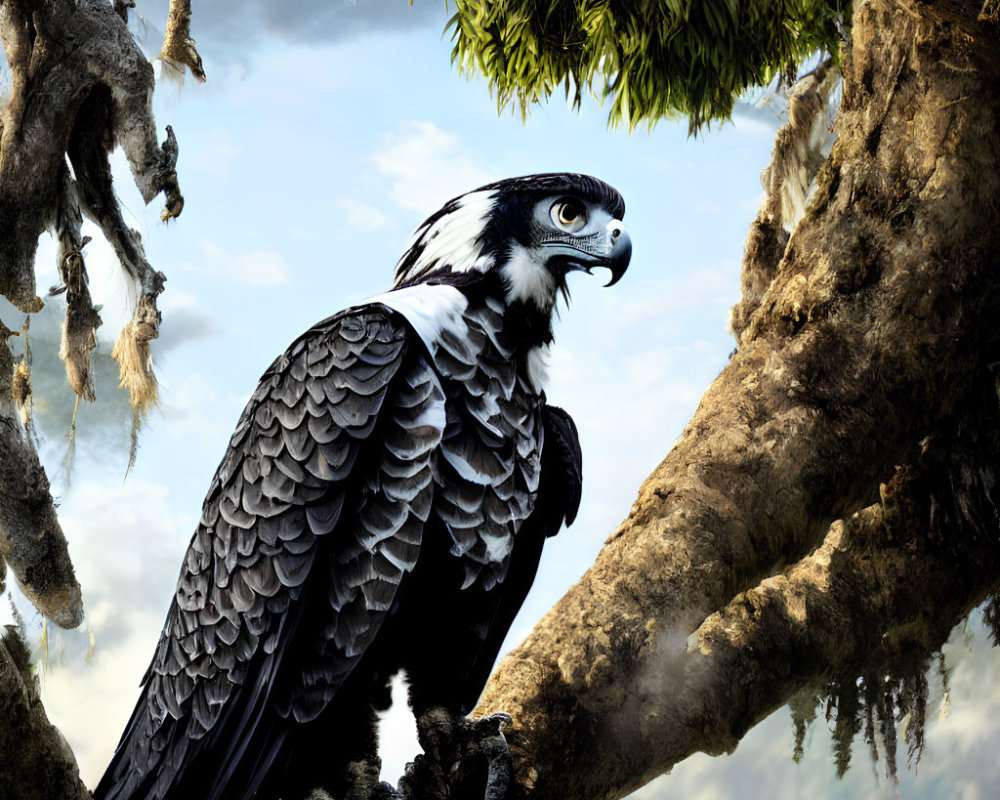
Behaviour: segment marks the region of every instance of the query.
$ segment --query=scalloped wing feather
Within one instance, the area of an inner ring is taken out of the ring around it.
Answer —
[[[503,331],[504,305],[488,300],[473,309],[454,286],[422,285],[393,291],[323,322],[298,339],[268,370],[240,420],[207,497],[159,647],[146,678],[143,697],[96,797],[100,800],[199,796],[209,800],[251,798],[284,748],[292,720],[306,723],[321,714],[374,640],[420,555],[425,525],[441,533],[450,563],[439,573],[458,590],[474,587],[454,623],[472,630],[469,675],[454,686],[462,695],[476,693],[535,573],[542,540],[575,514],[579,496],[579,450],[575,430],[563,411],[554,418]]]
[[[204,504],[201,520],[185,558],[175,597],[138,704],[113,761],[95,794],[100,798],[185,796],[197,786],[198,797],[238,797],[236,783],[250,796],[280,748],[282,718],[307,721],[320,713],[374,638],[403,578],[414,567],[433,488],[432,460],[445,426],[444,397],[439,381],[403,319],[381,306],[366,306],[330,318],[300,337],[266,372],[239,421]],[[330,603],[309,603],[316,595],[329,595]],[[363,451],[366,471],[355,470]],[[342,522],[349,509],[352,525]]]

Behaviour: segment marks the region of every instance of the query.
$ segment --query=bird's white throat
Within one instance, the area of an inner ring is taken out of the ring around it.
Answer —
[[[519,301],[532,304],[545,313],[550,313],[556,303],[557,283],[551,272],[540,258],[537,251],[515,243],[511,248],[510,255],[501,268],[508,302]]]

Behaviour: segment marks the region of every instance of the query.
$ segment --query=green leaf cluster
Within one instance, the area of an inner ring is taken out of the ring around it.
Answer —
[[[633,126],[679,115],[687,115],[693,133],[710,121],[729,118],[736,97],[751,86],[767,84],[777,73],[819,51],[838,53],[845,19],[849,19],[850,0],[552,0],[543,4],[526,0],[456,0],[456,12],[448,23],[454,42],[452,58],[465,73],[485,75],[501,109],[514,105],[525,115],[529,107],[550,97],[561,85],[578,108],[585,91],[610,104],[609,123]]]

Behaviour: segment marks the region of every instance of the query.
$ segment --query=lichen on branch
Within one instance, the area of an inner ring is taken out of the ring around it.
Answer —
[[[180,71],[186,66],[198,82],[204,82],[206,78],[201,59],[195,47],[195,42],[190,33],[190,23],[191,17],[190,0],[171,0],[164,42],[159,55],[160,61]]]
[[[0,144],[0,284],[0,290],[25,312],[39,309],[41,301],[35,294],[33,262],[39,234],[51,224],[59,238],[61,290],[67,292],[67,311],[60,354],[66,364],[69,384],[82,399],[95,400],[89,364],[101,320],[89,292],[81,227],[84,214],[95,221],[112,246],[133,287],[136,304],[134,319],[122,332],[116,352],[121,356],[122,380],[140,417],[157,396],[148,353],[148,341],[158,335],[159,314],[154,307],[165,278],[147,262],[139,235],[126,224],[114,192],[108,155],[115,144],[123,147],[137,185],[146,203],[162,192],[166,200],[162,216],[165,220],[179,215],[183,205],[176,174],[177,141],[168,125],[166,141],[159,145],[150,108],[154,72],[125,27],[127,4],[110,5],[101,1],[35,3],[26,0],[0,5],[0,28],[13,78],[11,98],[2,110]],[[88,48],[66,49],[61,43],[82,37],[88,41]],[[46,103],[28,103],[32,96],[45,96]]]
[[[131,285],[135,307],[132,321],[122,330],[115,352],[138,422],[157,396],[148,341],[157,337],[160,317],[155,305],[166,278],[147,261],[139,234],[126,223],[114,191],[109,155],[116,146],[122,147],[138,189],[147,203],[162,194],[165,200],[162,219],[175,218],[184,206],[176,175],[177,142],[169,125],[161,145],[151,111],[154,71],[125,26],[130,3],[101,0],[5,0],[0,3],[0,33],[11,75],[11,95],[0,107],[0,290],[20,311],[35,312],[43,306],[35,288],[34,263],[39,235],[48,228],[54,231],[59,243],[59,286],[52,291],[66,293],[67,308],[59,354],[65,362],[68,382],[80,399],[94,401],[91,359],[101,318],[89,290],[82,228],[84,216],[95,222],[112,247]],[[27,595],[43,612],[61,625],[78,625],[82,614],[80,595],[48,491],[48,483],[18,416],[11,390],[17,377],[5,343],[0,407],[2,447],[10,449],[3,470],[24,464],[23,481],[13,473],[2,481],[0,551]],[[178,30],[187,31],[187,16]]]

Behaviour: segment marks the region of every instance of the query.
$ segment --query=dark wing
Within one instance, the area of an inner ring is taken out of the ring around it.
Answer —
[[[96,791],[96,798],[250,798],[280,751],[291,719],[304,723],[320,715],[374,638],[404,576],[414,568],[433,489],[431,459],[445,424],[444,393],[414,334],[399,315],[379,305],[345,311],[305,333],[267,370],[239,422],[204,503],[203,514],[184,561],[176,594],[136,709],[113,760]]]
[[[556,406],[546,405],[543,409],[543,423],[544,433],[540,485],[533,516],[538,517],[545,529],[545,537],[556,535],[564,523],[567,527],[573,523],[578,513],[582,490],[582,454],[577,429],[572,419],[566,411]]]
[[[545,539],[558,533],[564,522],[568,526],[575,520],[579,507],[582,485],[582,455],[576,426],[567,411],[547,404],[542,411],[543,437],[539,485],[532,513],[518,529],[507,573],[502,583],[495,588],[500,597],[495,612],[485,631],[482,646],[471,666],[463,690],[462,705],[467,713],[472,710],[490,674],[504,640],[534,581]]]

